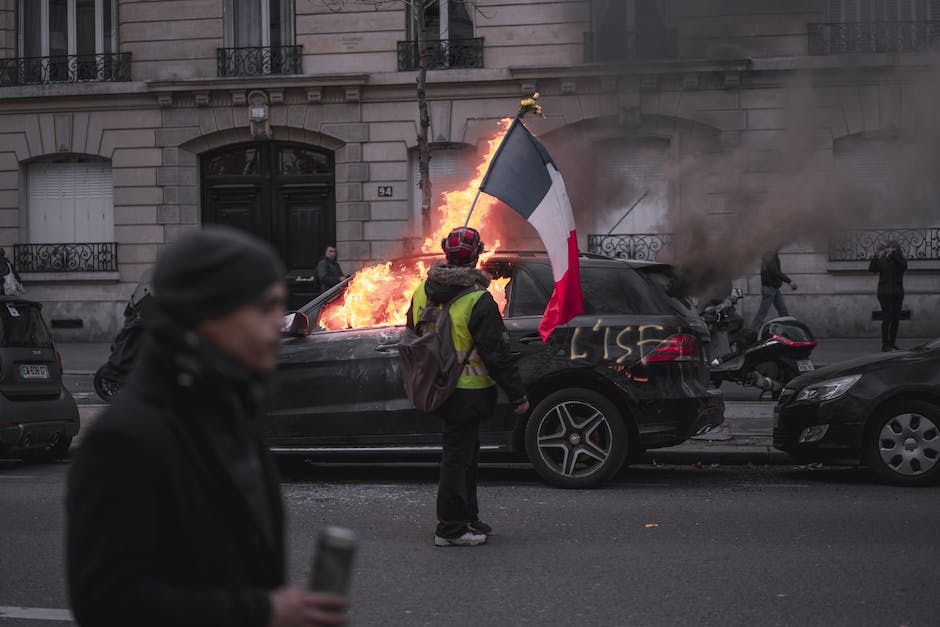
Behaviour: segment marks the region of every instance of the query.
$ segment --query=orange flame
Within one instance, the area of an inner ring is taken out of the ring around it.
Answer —
[[[342,297],[326,305],[318,323],[323,330],[336,330],[401,325],[405,323],[412,295],[426,275],[429,266],[423,261],[409,262],[388,262],[368,267],[358,272],[350,281]],[[509,118],[500,121],[498,130],[488,141],[486,150],[475,170],[474,176],[463,188],[442,193],[440,203],[433,209],[432,217],[437,225],[425,239],[420,249],[422,254],[439,254],[441,242],[453,228],[463,226],[472,202],[493,157],[513,119]],[[488,215],[499,202],[493,198],[481,193],[471,218],[471,225],[486,224]],[[505,313],[506,299],[505,290],[509,278],[499,278],[492,282],[489,289],[501,311]],[[498,238],[480,258],[484,261],[495,253],[501,244]]]

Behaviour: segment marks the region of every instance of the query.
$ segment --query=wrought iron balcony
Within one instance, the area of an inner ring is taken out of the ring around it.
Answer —
[[[616,258],[655,261],[659,253],[672,242],[672,234],[609,234],[605,235],[591,234],[588,238],[588,250],[592,253],[601,254]]]
[[[125,82],[131,80],[131,53],[113,53],[111,54],[8,58],[0,59],[0,86],[11,86],[35,84],[97,82]]]
[[[675,30],[666,30],[661,38],[649,33],[638,33],[633,31],[603,32],[584,32],[584,57],[585,63],[612,63],[645,60],[675,59],[677,55],[677,39]]]
[[[908,260],[940,261],[940,228],[913,228],[911,229],[862,229],[846,231],[830,240],[829,260],[834,262],[865,261],[869,260],[880,246],[892,240],[896,241]]]
[[[855,53],[906,53],[923,51],[936,48],[940,33],[940,21],[891,21],[877,22],[835,23],[808,23],[809,51],[811,55],[821,55]]]
[[[74,273],[97,272],[114,272],[118,271],[117,242],[101,243],[22,244],[14,244],[14,267],[21,273]]]
[[[243,77],[273,75],[302,74],[302,45],[289,46],[257,47],[217,48],[217,69],[219,77]]]
[[[473,38],[471,39],[425,40],[424,52],[427,69],[468,68],[483,68],[483,38]],[[418,42],[414,40],[398,42],[398,71],[409,71],[418,69],[421,55],[419,51]]]

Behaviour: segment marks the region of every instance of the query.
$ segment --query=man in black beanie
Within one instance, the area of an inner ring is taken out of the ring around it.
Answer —
[[[79,624],[86,627],[171,627],[202,626],[287,627],[343,624],[345,600],[285,586],[283,511],[276,471],[261,438],[258,422],[268,374],[276,366],[286,291],[281,263],[266,244],[231,229],[211,228],[188,234],[164,251],[153,276],[154,311],[142,355],[129,384],[84,438],[70,470],[67,500],[67,574],[73,610]]]

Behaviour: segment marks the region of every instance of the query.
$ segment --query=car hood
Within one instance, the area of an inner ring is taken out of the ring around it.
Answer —
[[[895,363],[922,359],[927,356],[936,355],[937,350],[896,351],[887,353],[876,353],[824,367],[798,377],[789,382],[786,387],[798,389],[807,385],[835,378],[857,374],[863,374],[888,367]]]

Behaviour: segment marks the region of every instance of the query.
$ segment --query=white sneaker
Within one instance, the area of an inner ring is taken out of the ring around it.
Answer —
[[[439,547],[456,546],[477,546],[485,544],[487,540],[487,535],[475,533],[468,531],[457,538],[445,538],[435,535],[434,542],[435,546]]]

